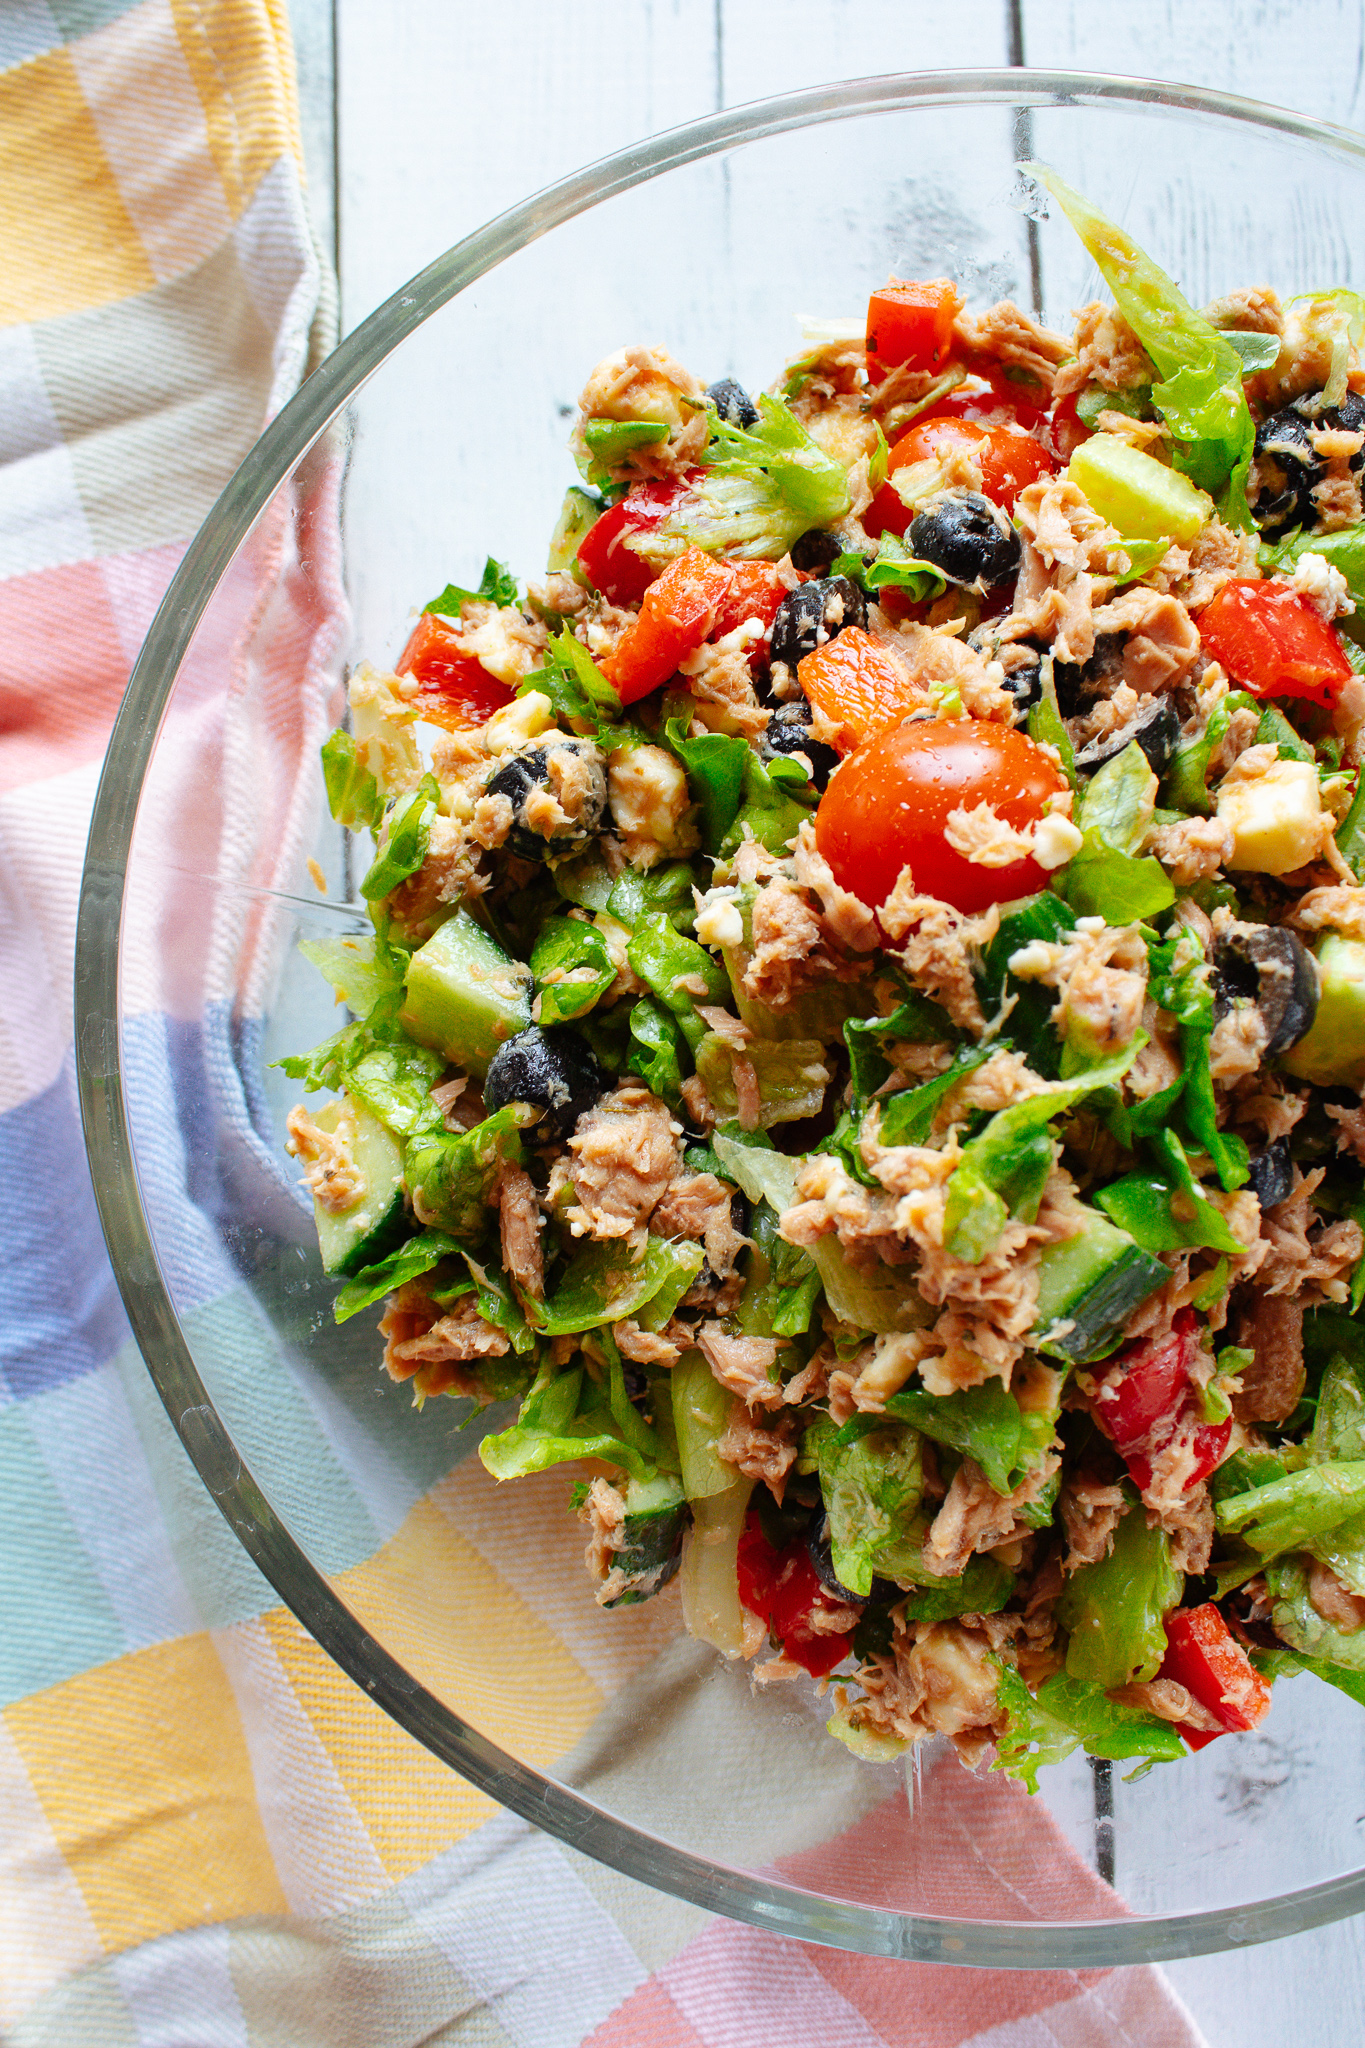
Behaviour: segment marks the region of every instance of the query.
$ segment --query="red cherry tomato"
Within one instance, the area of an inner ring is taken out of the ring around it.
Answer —
[[[576,558],[591,583],[610,603],[623,607],[638,603],[660,571],[629,543],[659,526],[688,487],[689,477],[633,486],[625,497],[598,518],[580,543]]]
[[[886,531],[902,534],[911,516],[889,479],[899,469],[913,463],[950,458],[960,454],[972,457],[980,468],[982,493],[1009,512],[1023,487],[1053,473],[1056,464],[1040,444],[994,407],[995,424],[986,425],[981,419],[964,417],[946,399],[929,415],[917,421],[893,444],[888,457],[888,480],[876,493],[863,520],[869,535]]]
[[[1030,858],[995,868],[970,862],[948,845],[943,835],[951,811],[989,801],[999,816],[1020,831],[1043,816],[1049,797],[1067,787],[1062,772],[1027,736],[1007,727],[967,719],[903,723],[861,747],[834,777],[816,813],[816,843],[838,882],[874,907],[886,902],[904,866],[910,866],[917,889],[971,913],[1045,889],[1048,872]]]
[[[1330,708],[1353,671],[1334,630],[1299,593],[1286,584],[1256,579],[1233,579],[1197,617],[1204,654],[1220,663],[1230,676],[1256,695],[1307,699]]]
[[[953,323],[964,302],[950,280],[910,281],[893,280],[870,296],[866,326],[866,365],[869,384],[878,384],[894,368],[906,365],[925,370],[937,368],[951,350]]]
[[[786,1657],[815,1676],[824,1676],[850,1653],[847,1633],[824,1634],[810,1628],[810,1616],[819,1609],[832,1610],[841,1605],[825,1592],[803,1542],[799,1540],[776,1552],[764,1537],[756,1512],[750,1512],[739,1540],[736,1581],[742,1604],[766,1623]]]
[[[411,674],[422,688],[416,705],[421,715],[431,721],[460,729],[477,727],[513,699],[515,692],[462,650],[454,624],[432,613],[424,613],[415,627],[397,665],[397,674]]]
[[[1165,1618],[1168,1649],[1158,1675],[1182,1685],[1222,1726],[1214,1731],[1177,1724],[1191,1748],[1200,1749],[1223,1732],[1246,1732],[1263,1721],[1271,1706],[1271,1690],[1232,1636],[1218,1608],[1211,1603],[1192,1609],[1179,1609]]]
[[[1213,1424],[1196,1422],[1198,1399],[1188,1366],[1200,1347],[1199,1325],[1191,1310],[1180,1311],[1166,1337],[1136,1343],[1119,1352],[1098,1384],[1094,1413],[1099,1424],[1118,1449],[1140,1491],[1150,1487],[1155,1458],[1179,1431],[1188,1437],[1190,1452],[1186,1490],[1213,1472],[1226,1456],[1232,1428],[1231,1420]]]

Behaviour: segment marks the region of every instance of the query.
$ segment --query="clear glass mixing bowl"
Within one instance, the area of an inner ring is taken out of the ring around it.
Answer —
[[[114,1265],[150,1374],[206,1485],[259,1568],[324,1649],[397,1720],[474,1787],[593,1857],[709,1909],[847,1949],[962,1963],[1073,1968],[1188,1954],[1279,1936],[1365,1907],[1365,1757],[1355,1705],[1312,1679],[1281,1687],[1264,1728],[1112,1790],[1080,1760],[1044,1775],[1043,1802],[1079,1855],[1117,1876],[1082,1909],[1045,1858],[993,1897],[974,1883],[974,1831],[1010,1829],[1020,1788],[938,1767],[911,1776],[859,1763],[823,1735],[813,1692],[753,1693],[746,1674],[684,1639],[671,1598],[613,1617],[594,1608],[558,1473],[496,1492],[451,1401],[414,1414],[404,1391],[381,1380],[371,1317],[335,1329],[310,1223],[280,1141],[292,1089],[267,1063],[333,1029],[327,989],[295,951],[299,937],[358,928],[345,851],[325,817],[316,746],[339,713],[347,661],[396,656],[413,606],[492,555],[535,574],[570,470],[563,448],[572,401],[590,364],[625,340],[661,341],[705,376],[764,383],[798,345],[793,313],[856,314],[885,275],[953,272],[978,304],[1008,293],[1062,324],[1098,281],[1065,223],[1037,215],[1015,175],[1020,157],[1042,156],[1138,235],[1199,303],[1236,284],[1363,285],[1353,228],[1365,215],[1365,145],[1348,133],[1234,99],[1144,82],[1014,71],[855,81],[717,115],[630,149],[537,196],[442,256],[350,336],[268,428],[190,548],[143,647],[115,728],[91,830],[78,933],[77,1042],[90,1162]],[[503,1622],[514,1603],[545,1657],[508,1658]],[[324,899],[306,875],[311,855],[331,882]]]

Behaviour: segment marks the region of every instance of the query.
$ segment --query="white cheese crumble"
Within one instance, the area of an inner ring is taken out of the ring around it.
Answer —
[[[549,697],[538,691],[531,691],[495,712],[485,724],[483,738],[486,751],[494,755],[513,750],[547,730],[554,720],[554,708]]]
[[[734,948],[742,945],[744,935],[743,918],[736,902],[728,896],[711,896],[698,914],[695,925],[696,937],[703,945],[720,948]]]
[[[1335,618],[1353,613],[1356,607],[1344,575],[1321,555],[1310,551],[1300,557],[1288,582],[1328,624]]]
[[[1040,820],[1034,834],[1033,857],[1039,865],[1048,870],[1053,870],[1068,863],[1080,849],[1084,836],[1069,818],[1053,813]]]

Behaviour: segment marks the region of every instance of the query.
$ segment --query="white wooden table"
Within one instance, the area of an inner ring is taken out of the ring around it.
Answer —
[[[1027,65],[1142,75],[1219,88],[1352,126],[1365,126],[1365,0],[1086,0],[710,0],[504,0],[495,8],[448,0],[291,0],[310,186],[320,238],[336,259],[344,333],[436,254],[508,206],[580,166],[657,130],[777,92],[882,71]],[[1365,2039],[1365,1921],[1360,1920],[1241,1953],[1177,1963],[1168,1972],[1215,2048],[1358,2048]]]

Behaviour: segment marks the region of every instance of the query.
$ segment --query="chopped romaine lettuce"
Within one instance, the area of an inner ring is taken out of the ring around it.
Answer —
[[[676,861],[645,871],[626,866],[611,885],[604,903],[592,907],[602,909],[628,930],[633,930],[640,917],[652,911],[662,911],[677,930],[688,933],[695,922],[694,889],[697,879],[692,867],[685,861]]]
[[[678,932],[663,911],[645,912],[638,920],[626,950],[630,966],[677,1022],[683,1037],[694,1054],[707,1032],[706,1023],[697,1013],[697,1001],[724,1005],[729,993],[729,980],[723,966],[702,945]],[[699,981],[706,991],[703,997],[694,996],[683,984]]]
[[[667,719],[664,729],[665,742],[685,766],[691,794],[700,807],[702,843],[707,853],[717,854],[740,809],[744,787],[746,764],[752,753],[748,742],[744,737],[711,732],[694,738],[687,737],[685,722],[681,717]]]
[[[430,1091],[446,1068],[442,1056],[403,1038],[376,1047],[358,1060],[348,1073],[347,1089],[396,1134],[406,1138],[419,1132],[444,1128],[442,1113],[432,1101]]]
[[[1008,1711],[1008,1730],[998,1741],[996,1767],[1021,1780],[1032,1794],[1038,1790],[1037,1771],[1046,1764],[1062,1761],[1082,1744],[1088,1755],[1116,1760],[1138,1757],[1159,1761],[1175,1760],[1187,1754],[1184,1742],[1175,1726],[1137,1708],[1109,1700],[1100,1684],[1080,1681],[1065,1672],[1054,1674],[1032,1696],[1014,1667],[1003,1664],[998,1703]]]
[[[752,837],[776,855],[786,852],[818,801],[818,793],[801,765],[794,758],[778,756],[765,765],[750,747],[743,758],[743,799],[720,844],[719,852],[724,859],[733,855],[746,837]]]
[[[741,1049],[719,1035],[708,1032],[699,1040],[694,1052],[697,1072],[713,1105],[729,1120],[739,1114],[739,1093],[734,1070],[737,1061],[747,1062],[756,1078],[758,1093],[758,1121],[761,1128],[818,1115],[831,1075],[823,1060],[823,1047],[818,1040],[753,1040]]]
[[[927,1142],[939,1104],[956,1084],[982,1064],[1007,1040],[959,1047],[948,1068],[940,1075],[917,1086],[879,1099],[874,1107],[879,1116],[878,1141],[884,1146],[922,1146]]]
[[[334,1319],[340,1323],[379,1301],[404,1284],[429,1272],[443,1259],[457,1252],[459,1247],[455,1239],[442,1231],[427,1229],[414,1236],[384,1259],[358,1273],[343,1286],[333,1304]],[[472,1281],[460,1280],[443,1292],[446,1301],[472,1289]]]
[[[335,821],[349,829],[378,831],[384,813],[384,800],[374,776],[359,758],[353,736],[339,727],[323,745],[321,751],[326,793],[330,812]]]
[[[1120,310],[1165,381],[1153,385],[1151,397],[1176,439],[1173,465],[1210,494],[1222,493],[1221,510],[1230,523],[1248,530],[1252,525],[1244,491],[1254,448],[1255,429],[1242,387],[1243,361],[1237,348],[1188,303],[1168,275],[1121,229],[1045,165],[1026,166],[1051,191],[1097,264]]]
[[[613,984],[617,975],[604,940],[594,926],[573,917],[552,917],[544,923],[536,939],[530,962],[536,985],[535,1019],[544,1029],[567,1022],[590,1010]]]
[[[515,605],[519,599],[516,578],[500,563],[490,556],[486,561],[478,588],[470,591],[449,583],[442,592],[423,607],[423,613],[431,613],[457,620],[465,602],[485,601],[501,608]]]
[[[458,1239],[472,1242],[482,1235],[488,1224],[488,1207],[502,1163],[519,1163],[523,1155],[521,1131],[539,1112],[523,1103],[509,1103],[469,1130],[457,1133],[419,1133],[408,1143],[404,1178],[411,1198],[438,1228]]]
[[[653,1093],[675,1108],[680,1104],[686,1046],[675,1018],[651,996],[641,996],[630,1005],[629,1016],[631,1048],[626,1061],[627,1068],[643,1078]]]
[[[582,1366],[558,1371],[546,1360],[525,1397],[515,1423],[501,1433],[485,1437],[479,1445],[480,1460],[496,1480],[507,1480],[583,1458],[598,1458],[621,1468],[639,1480],[654,1478],[657,1465],[623,1434],[604,1390]]]
[[[832,525],[847,513],[851,500],[845,469],[813,440],[783,401],[762,393],[756,398],[760,419],[750,430],[732,426],[711,409],[712,438],[703,457],[704,474],[653,534],[642,539],[639,552],[659,556],[678,551],[680,543],[739,558],[779,560],[805,530]]]
[[[624,1241],[592,1242],[575,1252],[543,1306],[532,1306],[532,1316],[537,1328],[548,1336],[574,1334],[636,1316],[658,1299],[668,1307],[662,1319],[665,1323],[701,1268],[705,1256],[700,1243],[670,1242],[650,1235],[644,1253],[634,1260]]]
[[[1027,1474],[1024,1418],[1017,1399],[997,1378],[988,1379],[978,1386],[936,1396],[919,1386],[907,1387],[890,1396],[885,1403],[886,1413],[911,1424],[922,1434],[972,1459],[981,1469],[989,1485],[1002,1496],[1012,1491]]]
[[[1322,1667],[1320,1675],[1339,1685],[1342,1681],[1335,1674],[1338,1669],[1358,1675],[1356,1684],[1342,1686],[1358,1698],[1365,1689],[1365,1629],[1349,1632],[1339,1629],[1320,1615],[1309,1597],[1309,1567],[1301,1557],[1287,1555],[1266,1565],[1265,1577],[1272,1603],[1272,1625],[1277,1635],[1305,1660],[1313,1660],[1311,1668]]]
[[[824,1420],[813,1432],[821,1491],[828,1519],[835,1576],[853,1593],[866,1597],[886,1551],[904,1538],[915,1521],[923,1490],[921,1438],[913,1428],[877,1417],[861,1417],[872,1426],[855,1435]]]
[[[1106,1690],[1155,1677],[1167,1650],[1164,1616],[1179,1603],[1184,1579],[1171,1561],[1169,1536],[1159,1527],[1150,1529],[1141,1505],[1131,1505],[1118,1523],[1109,1555],[1072,1572],[1055,1608],[1059,1619],[1070,1635],[1066,1660],[1067,1675]]]
[[[914,557],[900,540],[887,533],[876,543],[876,555],[869,561],[859,552],[845,552],[836,557],[829,571],[830,575],[847,577],[874,593],[885,588],[901,589],[914,603],[937,598],[947,589],[947,580],[935,565]]]
[[[994,1114],[981,1133],[964,1147],[960,1163],[949,1180],[944,1222],[944,1243],[954,1256],[978,1262],[996,1241],[1011,1216],[1033,1222],[1054,1159],[1050,1120],[1071,1109],[1087,1095],[1117,1086],[1145,1040],[1140,1032],[1128,1047],[1077,1077],[1049,1085],[1045,1090]]]
[[[754,1203],[748,1228],[752,1248],[744,1255],[745,1289],[734,1315],[741,1331],[749,1335],[789,1337],[804,1334],[809,1328],[820,1294],[820,1275],[807,1251],[787,1244],[779,1235],[777,1213],[766,1199]]]
[[[1301,1549],[1365,1512],[1365,1461],[1316,1464],[1217,1503],[1215,1514],[1219,1531],[1236,1533],[1263,1557],[1273,1557],[1288,1550]]]
[[[378,902],[422,866],[427,854],[431,824],[440,802],[440,790],[433,777],[428,775],[408,798],[395,806],[388,820],[377,857],[359,885],[360,893],[368,902]]]

